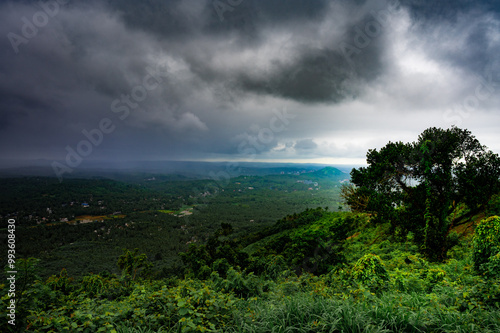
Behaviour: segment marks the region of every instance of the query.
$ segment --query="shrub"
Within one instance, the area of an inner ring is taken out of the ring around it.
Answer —
[[[492,197],[488,203],[486,209],[487,214],[492,215],[500,215],[500,194],[497,194],[493,196]]]
[[[263,292],[263,288],[267,288],[267,283],[264,283],[263,279],[255,276],[252,272],[248,274],[236,271],[232,266],[227,273],[227,278],[221,278],[217,272],[213,272],[211,275],[211,279],[215,284],[215,289],[222,292],[228,293],[232,293],[237,296],[246,298],[254,296],[260,296]]]
[[[212,270],[217,272],[221,275],[226,277],[227,273],[231,266],[226,258],[222,258],[214,261],[214,262],[212,265]]]
[[[377,291],[383,288],[389,279],[388,274],[382,261],[379,256],[370,253],[365,255],[357,261],[352,271],[352,275],[354,279],[366,285],[369,289],[373,291]]]
[[[155,327],[162,325],[173,328],[174,332],[214,331],[232,322],[233,318],[233,310],[237,300],[230,294],[218,292],[212,288],[210,283],[202,282],[198,280],[182,280],[177,287],[169,288],[165,288],[145,297],[150,302],[145,308],[146,319],[157,321]]]
[[[287,266],[286,262],[283,256],[279,255],[273,256],[275,255],[271,255],[266,258],[264,273],[264,276],[270,279],[275,280],[286,271],[288,267]]]
[[[500,217],[496,216],[492,216],[481,221],[476,228],[473,240],[473,255],[474,267],[478,272],[483,273],[487,272],[486,264],[490,262],[491,258],[500,252]]]
[[[446,275],[446,273],[443,269],[439,268],[432,268],[425,270],[421,275],[421,277],[426,287],[427,292],[431,292],[435,286],[443,281]]]
[[[143,277],[147,276],[150,272],[152,265],[147,259],[146,254],[138,254],[139,249],[136,248],[133,252],[125,248],[123,254],[119,258],[117,262],[117,266],[122,270],[122,275],[126,275],[130,276],[133,281],[139,276]]]
[[[86,293],[90,297],[94,297],[99,296],[103,298],[114,299],[127,294],[127,291],[130,286],[127,287],[116,278],[106,278],[98,274],[90,274],[82,278],[79,291]]]
[[[62,293],[67,295],[72,289],[72,285],[71,284],[73,280],[73,278],[68,277],[67,269],[63,268],[60,273],[59,276],[53,275],[48,278],[46,282],[46,285],[50,287],[52,290],[57,291],[61,291]]]
[[[487,263],[485,263],[482,267],[484,270],[485,274],[489,277],[496,278],[500,278],[500,252],[497,253],[497,254],[490,257]]]
[[[395,268],[391,275],[391,279],[392,283],[398,292],[404,292],[408,293],[417,292],[422,292],[424,289],[424,283],[420,277],[412,272],[404,271]]]

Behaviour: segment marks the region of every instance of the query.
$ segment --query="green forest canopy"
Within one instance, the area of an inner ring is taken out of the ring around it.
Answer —
[[[343,188],[343,197],[353,210],[373,213],[376,221],[390,222],[394,233],[405,237],[411,232],[414,239],[428,258],[442,260],[448,248],[453,245],[448,236],[456,221],[449,215],[463,203],[472,215],[481,209],[499,189],[500,159],[498,155],[488,150],[467,130],[453,127],[449,129],[428,128],[418,137],[417,141],[409,143],[390,142],[378,151],[374,149],[369,150],[367,154],[368,167],[351,170],[352,186]]]

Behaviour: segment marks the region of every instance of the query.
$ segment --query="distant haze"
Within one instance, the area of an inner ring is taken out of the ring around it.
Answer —
[[[272,174],[294,174],[307,173],[319,170],[329,170],[329,165],[310,163],[274,163],[252,162],[211,162],[189,161],[137,161],[115,162],[102,162],[88,161],[85,165],[64,176],[63,178],[110,178],[118,180],[145,180],[156,176],[165,179],[177,180],[194,179],[209,179],[221,181],[225,181],[229,178],[244,175],[253,175],[260,176]],[[13,163],[0,169],[0,177],[54,177],[54,172],[49,160],[38,160]],[[346,179],[350,177],[349,173],[354,168],[361,165],[336,165],[334,169],[344,174]]]

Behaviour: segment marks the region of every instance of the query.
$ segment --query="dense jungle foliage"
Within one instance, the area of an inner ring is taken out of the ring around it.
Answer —
[[[427,129],[414,144],[390,143],[379,151],[368,151],[368,167],[352,170],[350,186],[344,179],[345,175],[329,168],[301,175],[243,176],[232,179],[221,187],[207,181],[168,182],[143,185],[112,184],[112,192],[130,186],[131,196],[143,196],[144,210],[130,210],[85,223],[55,222],[33,223],[24,218],[16,232],[22,257],[16,259],[16,326],[9,324],[9,280],[0,286],[0,330],[15,332],[375,332],[500,332],[500,227],[499,158],[478,143],[468,131],[453,128],[449,130]],[[114,202],[104,196],[98,199],[92,190],[78,199],[76,191],[66,199],[76,202],[92,195],[92,202]],[[341,211],[339,196],[342,182],[342,194],[351,211]],[[133,199],[124,199],[123,205],[133,204]],[[282,206],[291,209],[282,215]]]
[[[183,332],[209,331],[230,332],[340,332],[497,332],[500,328],[500,217],[494,215],[484,218],[484,212],[472,217],[462,212],[464,223],[456,230],[457,244],[449,250],[445,262],[431,262],[424,258],[411,236],[402,241],[391,235],[390,224],[373,224],[371,215],[359,213],[329,212],[321,207],[288,216],[260,232],[233,238],[232,225],[223,223],[205,244],[193,244],[182,255],[185,265],[182,271],[167,278],[158,278],[155,274],[151,259],[136,250],[124,250],[115,264],[121,273],[91,273],[75,279],[65,269],[47,278],[40,278],[37,268],[40,260],[31,258],[18,261],[19,283],[16,324],[15,329],[28,332]],[[2,330],[15,331],[7,322],[6,285],[2,285]],[[500,199],[496,195],[488,204],[489,212],[500,213]]]

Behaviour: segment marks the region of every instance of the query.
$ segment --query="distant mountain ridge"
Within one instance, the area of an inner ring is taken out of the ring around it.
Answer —
[[[342,176],[349,177],[349,174],[342,171],[334,167],[332,167],[328,166],[328,167],[323,168],[312,173],[315,175],[315,176],[324,178],[327,177],[337,177]]]
[[[305,178],[332,178],[344,176],[348,179],[348,174],[335,167],[318,164],[306,163],[277,163],[255,162],[240,162],[231,164],[227,162],[168,161],[152,161],[106,162],[86,161],[86,163],[65,176],[65,178],[108,178],[118,180],[128,180],[132,175],[141,178],[149,178],[162,175],[175,175],[195,179],[210,179],[212,173],[226,173],[233,178],[241,175],[254,176],[260,176],[282,174],[309,175]],[[36,176],[55,177],[55,173],[48,160],[37,160],[15,165],[13,161],[3,167],[0,162],[0,178],[26,176],[31,177]],[[348,170],[348,166],[340,166],[344,170]]]

